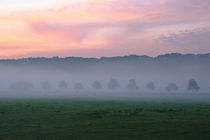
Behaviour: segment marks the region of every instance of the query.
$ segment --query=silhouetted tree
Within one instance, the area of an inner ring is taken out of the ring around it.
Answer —
[[[79,83],[75,83],[74,88],[75,89],[83,89],[84,88],[82,83],[78,82]]]
[[[127,87],[128,89],[133,90],[137,90],[138,88],[137,83],[136,85],[136,80],[134,79],[130,79],[128,84]]]
[[[108,84],[108,88],[113,89],[115,89],[119,87],[120,85],[118,81],[119,80],[113,79],[111,79]]]
[[[102,87],[101,83],[99,81],[95,81],[92,83],[92,87],[95,89],[101,89]]]
[[[190,81],[189,79],[188,86],[188,90],[191,91],[196,90],[200,90],[200,87],[197,82],[193,79],[191,79]]]
[[[150,90],[154,90],[155,89],[155,85],[153,81],[150,81],[146,86],[146,88]]]
[[[21,81],[17,81],[19,82],[15,82],[10,85],[9,88],[16,90],[27,90],[33,88],[33,84],[29,82]]]
[[[60,80],[59,87],[63,89],[68,88],[68,86],[66,82],[67,81],[62,80],[61,82]]]
[[[177,91],[178,90],[178,86],[174,83],[169,83],[166,89],[168,91]]]
[[[50,83],[47,81],[46,81],[42,83],[41,86],[43,89],[50,89],[52,87]]]

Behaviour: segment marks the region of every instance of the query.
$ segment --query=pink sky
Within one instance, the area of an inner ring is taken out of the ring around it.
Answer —
[[[210,53],[210,0],[102,0],[98,1],[94,0],[9,0],[0,0],[0,58],[38,57],[43,56],[49,57],[54,56],[73,56],[96,57],[134,54],[155,56],[161,54],[174,52],[187,53]]]

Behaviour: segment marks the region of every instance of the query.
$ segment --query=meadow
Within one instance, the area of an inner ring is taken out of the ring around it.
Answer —
[[[161,101],[157,102],[152,101],[132,100],[121,99],[123,100],[107,99],[100,100],[94,99],[0,99],[0,140],[7,140],[70,140],[68,139],[77,140],[135,140],[144,139],[149,140],[153,139],[188,140],[186,139],[194,140],[210,140],[210,103],[194,102]]]

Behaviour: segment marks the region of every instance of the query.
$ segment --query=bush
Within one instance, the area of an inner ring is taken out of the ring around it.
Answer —
[[[75,89],[83,89],[84,87],[82,83],[78,82],[79,83],[75,83],[74,88]]]
[[[10,88],[14,90],[27,90],[33,88],[33,84],[29,82],[21,81],[17,81],[19,82],[15,82],[11,84],[9,88]]]
[[[188,86],[188,90],[191,91],[196,90],[200,90],[200,87],[197,82],[193,79],[191,79],[190,81],[189,79]]]
[[[154,90],[155,89],[155,85],[152,81],[150,82],[146,85],[146,88],[150,90]]]
[[[113,89],[115,89],[119,87],[120,85],[118,81],[119,80],[113,79],[111,79],[108,84],[108,88]]]
[[[129,82],[127,88],[131,90],[137,90],[138,88],[137,83],[136,85],[136,80],[134,79],[133,79],[129,80]]]
[[[166,89],[168,91],[177,91],[178,90],[178,86],[174,83],[169,83]]]
[[[59,87],[63,89],[68,88],[68,87],[67,83],[63,80],[61,82],[60,80]]]
[[[41,86],[43,89],[50,89],[52,87],[50,83],[47,81],[46,81],[42,83]]]
[[[92,83],[92,87],[95,89],[101,89],[102,87],[101,83],[99,81],[95,81]]]

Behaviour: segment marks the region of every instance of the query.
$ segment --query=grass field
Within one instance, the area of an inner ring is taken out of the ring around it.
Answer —
[[[13,99],[1,100],[0,102],[0,139],[5,140],[9,139],[14,140],[28,140],[32,139],[37,140],[58,140],[62,139],[89,140],[117,140],[162,139],[160,140],[167,139],[200,140],[210,140],[210,104],[194,103],[157,102],[145,101],[107,100],[83,100],[55,99]]]

